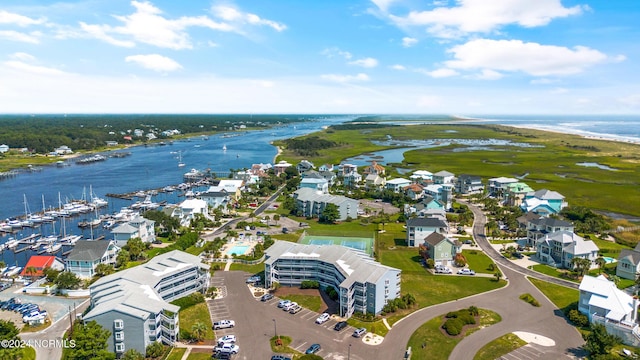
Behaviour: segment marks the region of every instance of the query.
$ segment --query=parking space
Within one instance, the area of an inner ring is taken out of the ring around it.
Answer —
[[[20,302],[25,303],[33,303],[38,305],[41,309],[46,310],[53,322],[59,321],[69,315],[69,310],[72,311],[82,303],[89,300],[85,298],[79,298],[75,299],[49,295],[28,295],[22,292],[22,287],[15,285],[1,292],[0,293],[0,301],[6,301],[12,298],[19,299]]]
[[[543,357],[546,353],[540,349],[536,348],[536,344],[527,344],[507,354],[504,355],[499,359],[504,360],[534,360]]]

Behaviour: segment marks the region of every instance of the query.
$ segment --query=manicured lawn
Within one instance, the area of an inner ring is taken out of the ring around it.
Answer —
[[[212,329],[212,324],[208,308],[205,302],[199,303],[180,311],[179,313],[180,325],[180,332],[191,332],[191,328],[195,323],[200,322],[204,323],[206,330],[204,338],[205,340],[210,339],[215,339],[215,335]]]
[[[533,278],[529,278],[533,285],[537,287],[556,307],[560,309],[564,309],[572,305],[577,303],[579,299],[579,292],[578,290],[562,286],[550,283]]]
[[[281,296],[281,299],[287,299],[297,303],[301,306],[316,312],[320,311],[322,305],[322,301],[319,295],[307,295],[292,294],[288,295]]]
[[[349,325],[355,328],[362,328],[362,327],[366,328],[368,332],[371,332],[384,337],[389,331],[384,324],[382,320],[372,321],[374,322],[369,322],[363,321],[352,317],[347,320]]]
[[[187,358],[189,360],[211,360],[212,356],[211,358],[212,354],[210,352],[202,353],[197,353],[191,352]]]
[[[394,250],[387,250],[379,251],[382,264],[401,269],[401,288],[402,294],[410,293],[414,295],[418,305],[416,309],[484,292],[505,286],[507,281],[501,280],[497,282],[494,278],[433,275],[420,265],[420,258],[416,249],[412,248],[401,247]],[[390,314],[388,320],[391,325],[400,318]]]
[[[35,360],[36,358],[36,352],[34,348],[30,346],[26,346],[22,351],[22,355],[21,360]]]
[[[493,274],[498,269],[490,270],[489,267],[490,265],[495,263],[482,251],[480,250],[463,250],[462,253],[466,258],[468,263],[468,267],[478,273],[486,273]]]
[[[556,269],[558,268],[551,267],[547,265],[542,264],[532,265],[531,269],[538,272],[551,276],[575,282],[579,282],[578,280],[574,279],[568,278],[561,276],[561,275],[567,271],[563,271]]]
[[[232,271],[244,271],[254,275],[259,273],[263,273],[265,265],[262,263],[254,265],[249,265],[238,263],[232,263],[230,267],[231,272]]]
[[[474,360],[492,360],[497,359],[506,354],[527,344],[526,342],[514,334],[510,333],[503,336],[494,340],[482,347],[474,357]]]
[[[440,359],[447,360],[450,354],[455,347],[464,337],[452,337],[445,334],[440,328],[443,323],[444,314],[430,320],[417,329],[410,338],[407,347],[412,347],[412,359],[423,359],[436,360]],[[501,321],[501,317],[497,314],[488,310],[480,309],[480,326],[485,327]],[[465,336],[469,334],[470,329],[466,329]]]
[[[166,360],[178,360],[182,359],[183,356],[186,351],[186,348],[173,348],[167,357]]]

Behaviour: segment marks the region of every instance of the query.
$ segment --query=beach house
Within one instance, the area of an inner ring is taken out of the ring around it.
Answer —
[[[408,246],[417,247],[424,242],[424,241],[430,234],[434,233],[444,234],[448,233],[448,224],[441,219],[433,217],[426,218],[413,218],[406,221],[406,245]]]
[[[150,243],[156,240],[154,225],[155,225],[155,221],[147,219],[141,216],[138,216],[112,229],[111,233],[117,246],[121,247],[126,245],[127,241],[133,238],[139,238],[146,243]]]
[[[458,240],[453,240],[441,233],[433,232],[426,237],[423,243],[419,244],[419,253],[426,259],[433,259],[435,265],[447,265],[453,262],[457,253],[461,252],[461,244]]]
[[[583,258],[591,261],[591,267],[594,267],[594,262],[598,255],[599,247],[592,241],[586,240],[572,232],[566,231],[559,231],[546,235],[537,241],[536,256],[542,263],[559,268],[565,268],[569,269],[573,268],[572,259],[577,258]]]
[[[65,259],[65,270],[73,273],[81,279],[85,279],[92,278],[95,274],[95,269],[97,265],[102,264],[115,265],[117,256],[121,248],[117,246],[113,240],[100,240],[96,241],[90,240],[78,240],[69,254]]]
[[[635,281],[640,273],[640,243],[638,243],[634,249],[622,249],[617,259],[616,272],[616,276],[626,279],[633,280]]]

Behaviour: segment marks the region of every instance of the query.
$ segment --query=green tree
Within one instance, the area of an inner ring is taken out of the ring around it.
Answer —
[[[4,320],[0,320],[0,340],[9,340],[16,341],[20,339],[18,335],[19,331],[15,325],[12,321]],[[22,352],[22,349],[19,347],[2,346],[4,347],[0,347],[0,359],[19,359]]]
[[[118,268],[126,266],[130,259],[130,255],[128,251],[124,249],[121,249],[116,258],[116,267]]]
[[[120,359],[123,360],[144,360],[144,355],[134,349],[128,349],[130,350],[126,350]]]
[[[280,215],[278,214],[274,214],[273,219],[276,223],[277,226],[280,219]]]
[[[619,343],[621,342],[620,338],[614,335],[608,333],[603,325],[599,324],[592,324],[590,328],[591,331],[585,335],[582,336],[586,342],[584,348],[593,356],[608,354],[611,349]]]
[[[154,358],[160,357],[164,352],[164,348],[161,342],[154,342],[149,345],[148,345],[146,349],[146,353],[147,357]]]
[[[267,228],[269,225],[270,216],[266,215],[264,218],[264,219],[266,222]]]
[[[496,277],[496,281],[499,281],[503,275],[499,270],[495,270],[497,271],[494,274],[495,279]]]
[[[110,264],[103,263],[96,265],[95,271],[95,275],[99,277],[103,277],[104,276],[109,275],[115,272],[115,271],[114,267]]]
[[[84,324],[80,321],[74,323],[71,339],[75,341],[75,346],[69,348],[65,351],[66,357],[62,360],[111,360],[115,359],[115,354],[111,352],[107,349],[107,341],[111,335],[110,331],[101,327],[96,321],[91,321]]]
[[[48,282],[54,282],[55,280],[62,271],[50,267],[46,267],[43,271],[43,273],[47,279]]]
[[[135,261],[144,258],[144,252],[147,248],[147,245],[138,237],[134,238],[128,239],[126,246],[123,248],[129,252],[130,260]]]
[[[339,209],[337,205],[330,203],[328,203],[322,212],[320,216],[320,222],[324,223],[333,224],[340,216]]]
[[[595,261],[596,265],[598,266],[599,274],[601,274],[603,270],[605,265],[606,265],[606,262],[603,257],[599,256]]]
[[[202,341],[203,340],[206,333],[207,327],[203,322],[197,321],[199,322],[194,323],[191,328],[191,333],[194,339],[198,341]]]
[[[60,273],[54,282],[58,289],[77,289],[81,283],[81,279],[77,277],[74,273],[66,271],[61,273]]]
[[[575,257],[571,259],[571,264],[574,270],[578,275],[580,277],[584,276],[589,270],[589,269],[591,265],[591,261],[588,259],[576,257]]]
[[[31,277],[31,281],[35,280],[38,270],[34,266],[30,266],[25,269],[25,273],[26,275]]]

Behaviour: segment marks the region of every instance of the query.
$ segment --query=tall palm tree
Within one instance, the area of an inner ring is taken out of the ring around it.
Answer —
[[[191,330],[192,335],[194,339],[198,341],[198,342],[203,340],[207,329],[207,326],[202,322],[197,322],[192,325]]]
[[[25,274],[26,274],[31,277],[32,282],[35,278],[38,271],[34,266],[30,266],[25,269]]]
[[[603,270],[606,263],[605,259],[603,257],[599,257],[593,262],[595,262],[599,269],[599,274],[601,274]]]

